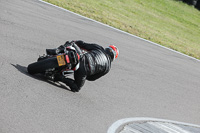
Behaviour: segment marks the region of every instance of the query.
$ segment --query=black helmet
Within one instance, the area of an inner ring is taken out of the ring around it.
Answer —
[[[106,53],[110,56],[112,61],[113,61],[117,58],[119,54],[119,50],[116,46],[112,45],[111,45],[107,48],[105,48]]]

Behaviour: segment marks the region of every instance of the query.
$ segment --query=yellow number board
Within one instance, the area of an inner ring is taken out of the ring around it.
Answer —
[[[64,55],[58,55],[57,57],[58,65],[61,66],[66,65],[65,58],[64,60]]]

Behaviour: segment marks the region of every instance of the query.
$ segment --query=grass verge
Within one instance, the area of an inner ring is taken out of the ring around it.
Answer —
[[[43,0],[45,1],[67,9],[74,12],[101,22],[122,30],[154,42],[170,48],[188,55],[196,58],[200,60],[200,11],[177,0]]]

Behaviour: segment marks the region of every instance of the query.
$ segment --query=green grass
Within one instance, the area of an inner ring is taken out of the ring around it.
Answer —
[[[194,57],[200,59],[200,11],[177,0],[44,0],[46,1],[59,6],[67,9],[82,15],[96,20],[114,27],[138,36],[162,45]]]

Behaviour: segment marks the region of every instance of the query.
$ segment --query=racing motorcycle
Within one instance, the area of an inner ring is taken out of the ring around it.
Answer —
[[[66,77],[74,73],[74,71],[78,69],[79,67],[79,63],[80,57],[87,51],[82,50],[76,45],[74,45],[73,43],[69,46],[63,47],[61,51],[57,52],[52,54],[51,52],[52,50],[56,51],[53,49],[46,49],[46,55],[40,56],[39,57],[37,61],[28,65],[27,70],[29,74],[38,74],[38,73],[42,74],[48,78],[53,80],[55,75],[57,74],[61,74]]]

